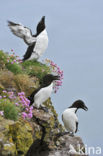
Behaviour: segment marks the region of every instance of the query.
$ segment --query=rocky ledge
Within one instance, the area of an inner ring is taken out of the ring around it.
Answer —
[[[15,54],[11,55],[7,54],[2,51],[0,51],[0,97],[1,95],[0,104],[0,110],[4,112],[4,116],[0,116],[0,156],[67,156],[71,155],[74,156],[78,156],[79,147],[81,149],[82,149],[79,155],[83,155],[85,151],[85,148],[81,138],[76,136],[72,137],[68,135],[62,135],[65,131],[63,126],[59,123],[58,116],[52,104],[51,99],[49,99],[43,104],[47,107],[47,112],[44,111],[39,109],[34,109],[33,112],[33,117],[30,119],[23,119],[20,114],[21,110],[19,107],[14,106],[15,102],[13,98],[12,100],[7,96],[2,95],[4,90],[8,92],[13,92],[18,103],[19,101],[18,96],[18,92],[24,92],[26,97],[27,97],[31,94],[34,89],[38,87],[43,76],[49,73],[51,73],[51,67],[47,66],[46,64],[42,64],[39,62],[25,61],[24,63],[12,62],[16,59],[14,55]],[[54,65],[53,68],[54,70]],[[1,98],[4,97],[3,99]]]
[[[78,156],[78,151],[80,147],[81,150],[82,148],[83,153],[85,152],[85,148],[81,138],[76,136],[74,137],[68,136],[70,135],[65,135],[61,136],[61,135],[64,131],[64,127],[59,123],[57,114],[52,104],[50,99],[48,99],[45,103],[44,105],[48,108],[48,112],[45,112],[42,110],[33,109],[33,117],[32,119],[28,121],[21,118],[17,121],[8,120],[3,118],[2,116],[0,119],[0,156],[27,156],[71,156]],[[80,155],[82,156],[84,154],[79,154]]]

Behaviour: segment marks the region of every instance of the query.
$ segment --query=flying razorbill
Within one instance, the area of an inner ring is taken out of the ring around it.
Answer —
[[[48,37],[45,24],[45,16],[43,16],[37,26],[36,30],[36,34],[34,35],[32,35],[32,31],[28,28],[24,26],[21,24],[17,24],[13,22],[9,21],[8,20],[8,25],[11,30],[13,34],[23,39],[24,41],[28,46],[27,50],[24,56],[23,61],[28,60],[38,60],[45,51],[47,49],[48,45]]]
[[[59,80],[61,78],[59,76],[55,76],[51,74],[48,74],[44,76],[42,80],[41,86],[34,91],[28,98],[30,101],[30,105],[34,104],[33,105],[34,107],[39,108],[40,108],[40,105],[43,109],[43,102],[44,102],[50,97],[53,90],[53,83],[55,80]]]
[[[62,120],[67,131],[68,131],[73,137],[75,132],[76,133],[78,129],[78,118],[76,114],[77,110],[80,109],[80,108],[85,110],[86,112],[88,109],[82,100],[78,100],[76,101],[69,107],[63,112],[62,116]]]

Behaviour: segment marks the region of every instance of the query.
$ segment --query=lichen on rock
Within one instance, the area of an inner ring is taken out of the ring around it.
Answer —
[[[32,119],[29,119],[25,120],[19,117],[17,121],[6,119],[5,118],[0,116],[0,156],[33,156],[37,156],[35,152],[40,152],[38,156],[41,156],[40,153],[44,156],[57,156],[58,153],[60,155],[58,156],[63,156],[63,152],[64,152],[66,156],[69,150],[69,146],[71,143],[78,152],[78,143],[80,143],[81,147],[85,147],[80,137],[71,137],[67,135],[63,136],[57,137],[59,133],[61,133],[65,131],[64,127],[61,125],[58,119],[58,115],[53,105],[52,104],[50,97],[44,104],[48,111],[49,112],[46,112],[40,109],[33,109],[33,115]],[[42,78],[42,76],[50,72],[50,71],[49,67],[44,64],[42,64],[39,62],[35,62],[29,61],[19,64],[19,65],[14,63],[13,65],[7,62],[7,60],[8,54],[3,53],[3,51],[0,51],[0,93],[1,95],[3,90],[9,91],[13,91],[17,97],[18,92],[23,91],[24,91],[26,96],[29,96],[34,89],[38,88],[40,82]]]

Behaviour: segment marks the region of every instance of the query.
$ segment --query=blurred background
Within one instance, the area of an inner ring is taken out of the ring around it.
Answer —
[[[21,39],[13,35],[10,31],[7,25],[7,19],[15,22],[20,23],[32,29],[32,31],[35,35],[36,30],[36,26],[41,17],[45,15],[46,17],[46,23],[49,39],[49,43],[48,48],[41,60],[48,58],[54,61],[64,72],[64,77],[63,84],[60,88],[57,93],[52,95],[52,100],[56,110],[58,113],[58,118],[62,124],[61,116],[63,111],[69,106],[77,99],[82,99],[89,108],[88,112],[81,110],[78,111],[79,123],[79,132],[76,134],[83,138],[84,143],[89,147],[90,146],[98,147],[97,146],[103,147],[103,90],[103,27],[103,0],[66,0],[65,1],[55,0],[50,1],[46,0],[40,1],[42,0],[11,0],[7,2],[7,0],[2,0],[4,1],[0,1],[0,48],[6,52],[10,52],[12,48],[18,56],[22,57],[25,52],[27,47]]]

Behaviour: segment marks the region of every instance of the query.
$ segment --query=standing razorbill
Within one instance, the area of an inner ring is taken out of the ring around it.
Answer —
[[[9,21],[8,20],[8,25],[11,30],[13,34],[23,39],[24,41],[28,46],[27,50],[24,56],[23,61],[28,60],[38,60],[43,53],[44,53],[48,46],[48,37],[45,24],[45,16],[43,16],[37,26],[36,30],[36,34],[34,35],[32,35],[32,31],[28,28],[24,26],[21,24],[17,24],[13,22]]]
[[[76,133],[78,129],[78,118],[76,114],[77,110],[80,109],[80,108],[85,110],[86,112],[88,109],[86,106],[83,101],[79,100],[76,101],[69,107],[63,112],[62,116],[62,120],[67,131],[73,136],[75,132]]]
[[[41,105],[42,107],[43,102],[44,102],[50,97],[53,90],[53,81],[58,80],[59,80],[60,77],[59,76],[55,76],[51,74],[48,74],[44,76],[42,80],[41,86],[34,91],[28,98],[30,101],[30,105],[34,104],[33,105],[34,107],[39,108],[40,108]]]

